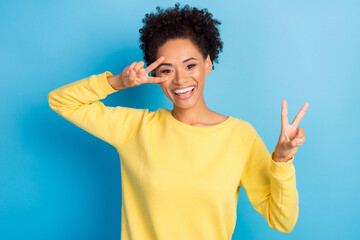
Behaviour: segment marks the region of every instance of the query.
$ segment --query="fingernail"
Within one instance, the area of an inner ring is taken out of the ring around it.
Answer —
[[[127,70],[126,74],[127,72],[127,75],[130,71],[131,70]]]

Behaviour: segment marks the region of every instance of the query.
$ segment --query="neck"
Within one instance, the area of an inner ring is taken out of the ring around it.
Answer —
[[[195,125],[202,122],[208,122],[209,118],[210,119],[213,112],[207,107],[204,99],[202,95],[201,97],[197,103],[197,104],[191,107],[187,108],[182,108],[178,106],[174,105],[173,108],[172,113],[173,117],[182,122],[191,125]]]

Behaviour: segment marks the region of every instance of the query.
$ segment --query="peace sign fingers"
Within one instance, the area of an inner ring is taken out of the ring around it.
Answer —
[[[148,66],[145,70],[147,76],[148,76],[147,78],[146,82],[149,83],[161,83],[168,80],[168,78],[166,77],[151,77],[147,75],[149,73],[155,69],[164,61],[165,57],[162,56],[159,58],[154,62]]]
[[[145,69],[146,71],[146,73],[150,73],[152,70],[156,69],[165,58],[166,57],[161,56],[161,57],[156,60],[156,61],[151,64]]]
[[[289,125],[288,120],[288,118],[287,103],[288,102],[284,99],[282,103],[282,107],[281,118],[282,128],[287,127],[285,126]]]
[[[307,109],[308,109],[309,103],[305,103],[302,108],[297,115],[291,125],[289,124],[288,120],[287,101],[284,99],[282,103],[281,122],[282,123],[280,136],[277,145],[276,145],[273,157],[274,161],[280,162],[284,161],[288,161],[297,151],[300,145],[304,142],[305,138],[304,130],[302,127],[298,128],[297,127],[304,115]]]
[[[302,119],[309,106],[309,103],[305,103],[299,112],[296,116],[292,123],[292,124],[296,129],[298,125]]]
[[[148,83],[161,83],[168,80],[168,77],[148,77],[147,82]]]

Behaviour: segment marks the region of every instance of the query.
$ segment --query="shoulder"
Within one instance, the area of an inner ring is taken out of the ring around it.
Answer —
[[[252,124],[249,122],[239,118],[233,117],[234,126],[234,130],[243,134],[248,135],[253,135],[256,131]]]
[[[252,144],[259,136],[254,126],[249,122],[242,119],[237,118],[233,117],[233,130],[242,140],[248,144],[252,145]]]
[[[236,133],[239,138],[240,141],[245,145],[246,145],[250,152],[256,142],[259,142],[261,139],[259,135],[253,125],[249,122],[241,119],[235,118],[234,119],[234,133]]]
[[[145,110],[144,113],[144,123],[147,124],[152,124],[159,123],[163,121],[165,121],[166,116],[168,109],[164,108],[160,108],[153,111],[152,111],[148,109],[143,109],[141,110]]]

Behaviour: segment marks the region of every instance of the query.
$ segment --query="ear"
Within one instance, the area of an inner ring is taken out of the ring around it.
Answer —
[[[205,74],[208,75],[212,70],[212,65],[213,67],[212,62],[210,58],[210,56],[209,54],[205,60]]]

